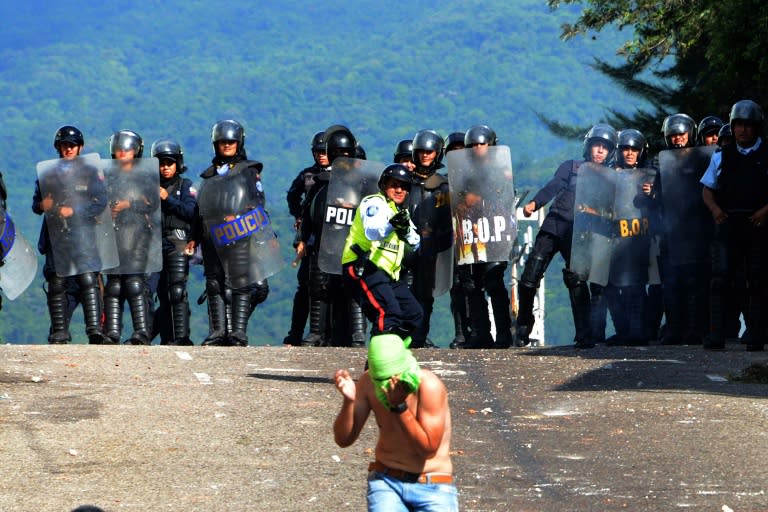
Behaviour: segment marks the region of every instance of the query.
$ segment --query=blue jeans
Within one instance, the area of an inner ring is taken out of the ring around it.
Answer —
[[[456,487],[451,484],[428,484],[404,482],[379,472],[370,472],[368,480],[367,503],[368,501],[368,512],[458,512],[458,493]]]

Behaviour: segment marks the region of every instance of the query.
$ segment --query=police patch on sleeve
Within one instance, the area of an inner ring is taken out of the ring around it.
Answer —
[[[370,205],[366,210],[366,216],[371,217],[375,216],[378,212],[378,208],[379,209],[377,205]]]

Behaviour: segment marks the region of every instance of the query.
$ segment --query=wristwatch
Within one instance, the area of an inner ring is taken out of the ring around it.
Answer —
[[[408,410],[408,406],[406,402],[403,402],[395,406],[390,407],[390,411],[397,414],[401,414]]]

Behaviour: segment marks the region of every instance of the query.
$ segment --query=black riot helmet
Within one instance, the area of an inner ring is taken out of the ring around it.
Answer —
[[[705,144],[704,140],[705,136],[713,135],[713,134],[717,135],[724,122],[719,118],[715,116],[706,116],[700,121],[697,129],[698,135],[698,141],[701,145]]]
[[[405,161],[412,161],[413,157],[413,141],[410,139],[405,139],[398,142],[395,151],[393,155],[393,162],[398,163]]]
[[[314,153],[318,152],[323,153],[326,151],[324,135],[324,131],[316,132],[312,138],[311,145],[311,151]]]
[[[188,168],[184,165],[183,152],[181,146],[173,140],[169,139],[160,139],[152,143],[151,150],[151,156],[160,159],[170,159],[176,162],[177,169],[177,173],[181,174]]]
[[[420,130],[414,135],[413,142],[412,158],[415,165],[417,174],[424,174],[419,172],[421,167],[416,152],[421,150],[429,152],[436,151],[436,156],[428,171],[433,171],[443,166],[441,163],[443,156],[443,139],[435,130]]]
[[[486,125],[475,125],[467,130],[464,137],[464,143],[465,147],[470,147],[477,144],[487,144],[490,146],[495,146],[497,142],[496,133],[491,128]]]
[[[354,157],[357,159],[363,160],[367,160],[367,155],[365,150],[363,146],[359,144],[355,147],[355,153]]]
[[[621,150],[626,147],[629,147],[640,151],[639,152],[637,159],[636,167],[642,167],[646,156],[646,151],[648,147],[647,140],[641,132],[635,129],[624,129],[618,133],[618,143],[617,143],[619,151],[617,155],[618,164],[622,167],[626,165]]]
[[[723,124],[718,133],[718,140],[717,142],[718,146],[723,147],[733,142],[733,135],[731,129],[730,124]]]
[[[465,148],[465,132],[453,132],[447,136],[444,142],[445,152],[446,153],[456,149],[461,149]]]
[[[237,141],[237,155],[245,158],[245,132],[243,126],[238,122],[234,120],[220,120],[213,125],[211,139],[215,154],[218,155],[217,141]]]
[[[333,125],[324,131],[324,135],[326,142],[326,151],[330,164],[338,157],[343,156],[351,158],[355,157],[356,153],[357,141],[351,131],[346,127],[342,125]]]
[[[109,142],[110,152],[113,159],[117,153],[120,149],[125,151],[134,150],[134,158],[141,158],[143,154],[143,140],[139,134],[134,131],[125,129],[114,132],[111,136]]]
[[[590,150],[592,145],[599,142],[608,146],[608,155],[602,165],[609,166],[615,161],[615,157],[618,139],[616,130],[610,125],[605,123],[598,123],[591,128],[585,136],[583,144],[583,156],[587,161],[591,161],[591,154]]]
[[[696,138],[696,123],[689,115],[682,113],[676,113],[665,118],[662,124],[662,132],[664,136],[666,145],[670,148],[677,147],[672,144],[671,140],[671,136],[686,133],[688,134],[688,143],[683,147],[690,147],[694,145]]]
[[[378,186],[381,191],[384,191],[383,185],[384,181],[389,178],[397,180],[403,183],[406,189],[409,191],[413,182],[410,171],[403,164],[394,163],[385,167],[378,181]]]
[[[762,128],[764,118],[762,109],[757,103],[751,100],[740,100],[732,106],[729,117],[729,124],[733,133],[733,124],[735,120],[738,120],[750,123],[757,127],[758,131]]]
[[[70,125],[66,125],[59,128],[56,132],[53,145],[56,150],[59,151],[59,145],[63,142],[68,142],[77,146],[84,146],[84,137],[82,132],[76,127]]]

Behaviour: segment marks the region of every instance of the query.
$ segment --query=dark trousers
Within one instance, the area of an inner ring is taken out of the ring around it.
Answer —
[[[350,263],[343,266],[343,273],[344,285],[356,302],[360,304],[365,315],[372,325],[372,335],[397,331],[407,331],[412,332],[423,320],[422,308],[407,285],[404,281],[395,281],[387,274],[370,263],[366,264],[365,268],[361,276],[355,272],[355,263]]]

